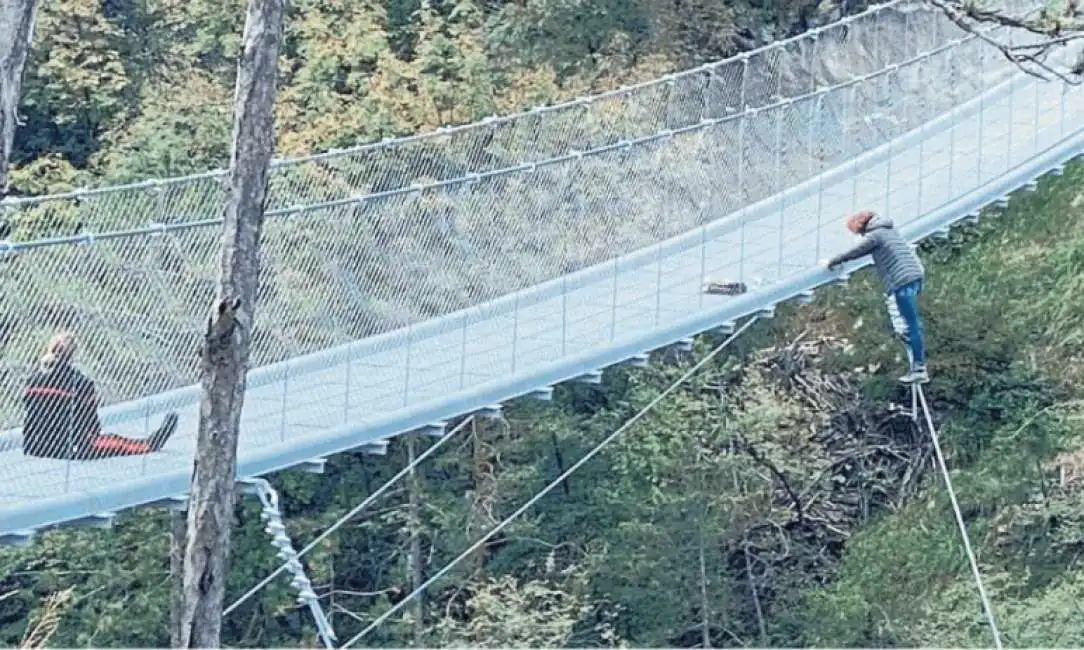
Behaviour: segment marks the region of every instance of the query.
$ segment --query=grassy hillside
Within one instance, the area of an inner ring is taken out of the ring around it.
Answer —
[[[1044,180],[1037,192],[1017,194],[1007,211],[990,210],[979,226],[957,234],[949,244],[926,247],[926,259],[933,262],[923,306],[928,314],[933,381],[928,391],[953,469],[955,484],[1007,645],[1022,647],[1074,645],[1084,638],[1079,602],[1084,584],[1081,485],[1081,363],[1084,350],[1084,305],[1077,297],[1084,278],[1084,168],[1073,163],[1062,178]],[[931,474],[927,487],[904,507],[876,518],[850,538],[835,581],[829,588],[808,591],[800,615],[806,640],[813,645],[868,645],[989,646],[991,642],[941,480]],[[885,338],[871,333],[872,299],[856,290],[831,297],[833,323],[857,338]],[[901,365],[889,350],[866,344],[839,362]],[[870,385],[872,394],[888,395],[886,386]]]

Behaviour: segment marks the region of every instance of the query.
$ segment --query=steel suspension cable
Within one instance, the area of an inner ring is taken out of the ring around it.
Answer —
[[[472,415],[465,419],[417,457],[410,463],[354,508],[344,515],[302,549],[297,556],[298,560],[310,551],[318,544],[371,504],[403,477],[409,473],[466,427],[476,417]],[[258,592],[288,568],[288,563],[284,563],[274,571],[230,605],[223,613],[225,617]]]
[[[683,384],[738,337],[755,322],[759,320],[759,316],[753,316],[685,373],[611,434],[596,445],[578,461],[566,470],[511,514],[416,589],[375,620],[371,624],[345,643],[341,645],[340,649],[348,648],[358,641],[408,604],[419,594],[450,571],[463,560],[473,554],[495,535],[510,524],[551,491],[561,484],[576,471],[604,449],[608,445],[648,413],[659,403]]]
[[[921,386],[916,385],[915,389],[922,407],[927,425],[934,444],[934,449],[940,469],[946,484],[956,522],[960,532],[985,613],[997,650],[1002,650],[1001,638],[992,606],[983,583],[976,556],[971,545],[969,536],[951,480],[948,468],[942,452],[938,434],[934,425],[930,409]]]

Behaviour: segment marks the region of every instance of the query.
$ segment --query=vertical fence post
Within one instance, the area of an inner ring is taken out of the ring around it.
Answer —
[[[67,418],[69,423],[68,427],[65,454],[66,460],[64,466],[64,494],[68,493],[70,489],[71,472],[73,460],[73,454],[72,450],[73,444],[73,427],[74,417],[71,413],[69,405],[69,414]]]
[[[855,141],[850,143],[854,151],[848,150],[844,153],[850,160],[852,171],[851,177],[852,181],[852,194],[851,209],[857,209],[858,195],[858,178],[857,155],[860,149],[860,145],[856,137]],[[853,105],[856,103],[857,89],[857,85],[862,82],[850,81],[847,90],[848,98],[844,103],[845,111],[854,113],[848,116],[850,121],[855,122],[855,133],[859,129],[858,124],[864,120],[862,111],[855,109]],[[852,111],[847,111],[847,107],[851,107]]]
[[[1032,156],[1036,155],[1039,151],[1040,147],[1041,134],[1040,127],[1040,107],[1042,102],[1041,97],[1039,80],[1033,81],[1035,89],[1034,100],[1033,123],[1033,149]]]
[[[152,413],[149,401],[145,406],[144,411],[144,431],[148,438],[152,430]],[[147,475],[147,465],[149,460],[150,454],[143,454],[141,460],[141,475]]]
[[[613,261],[613,276],[611,313],[610,334],[610,342],[616,339],[616,316],[618,289],[619,269],[619,258],[615,257]]]
[[[886,177],[884,186],[885,194],[884,198],[885,202],[885,214],[891,214],[892,177],[893,161],[894,156],[893,145],[894,139],[890,134],[888,142],[888,151],[885,163],[886,171]]]
[[[701,98],[701,108],[700,121],[703,126],[700,132],[702,141],[708,141],[707,154],[712,164],[712,170],[716,171],[718,164],[715,148],[710,146],[709,131],[713,127],[726,129],[725,123],[711,122],[714,112],[711,108],[710,99],[716,76],[716,66],[712,65],[705,68],[706,80]],[[707,216],[702,209],[698,217],[700,224],[701,239],[700,248],[700,271],[699,278],[700,282],[705,282],[707,275],[707,253],[706,249],[707,239],[707,224],[712,221],[712,210],[709,206]],[[712,201],[707,205],[714,206],[719,204],[713,200],[717,197],[715,191],[705,192],[706,197],[701,197],[701,205],[705,203],[705,199]],[[703,307],[705,293],[701,289],[698,293],[698,310]],[[722,111],[725,116],[727,108],[724,101]],[[726,209],[719,211],[725,214]]]
[[[460,378],[459,385],[460,389],[465,388],[465,379],[467,359],[467,354],[466,349],[468,338],[468,324],[469,312],[465,311],[462,317],[461,357],[460,362]]]
[[[1006,166],[1004,171],[1012,170],[1013,162],[1013,137],[1015,113],[1015,100],[1017,92],[1015,87],[1011,87],[1009,92],[1007,129],[1006,140]]]
[[[977,186],[982,186],[984,140],[985,104],[986,80],[987,71],[986,68],[986,48],[981,46],[980,51],[979,67],[980,71],[979,107],[978,142],[978,146],[976,162],[977,176],[976,182]]]
[[[655,328],[659,326],[661,314],[661,302],[663,266],[662,261],[662,242],[656,245],[657,254],[656,293],[654,321]]]
[[[520,291],[516,291],[513,310],[512,344],[511,353],[511,375],[515,374],[517,365],[518,343],[519,313]]]
[[[821,108],[823,103],[824,96],[819,90],[811,106],[810,129],[810,137],[809,141],[810,151],[810,161],[811,172],[815,166],[817,181],[817,227],[816,225],[814,264],[818,264],[821,257],[821,244],[823,221],[823,178],[824,156],[818,154],[819,149],[813,149],[814,133],[819,137],[823,136],[823,117]],[[812,128],[815,123],[818,129]]]
[[[748,56],[742,56],[742,77],[740,86],[739,103],[737,110],[740,114],[739,120],[738,145],[739,156],[738,165],[738,187],[742,193],[741,202],[743,214],[749,201],[745,193],[745,132],[749,115],[747,107],[747,82],[749,65]]]
[[[290,372],[291,359],[289,358],[283,360],[284,369],[283,373],[282,390],[280,410],[280,440],[285,442],[285,438],[287,415],[288,391]]]
[[[739,282],[745,282],[746,242],[746,230],[747,226],[744,214],[741,218],[739,252],[739,271],[738,276]]]
[[[347,345],[346,356],[346,368],[344,382],[344,406],[343,410],[344,420],[344,425],[348,425],[349,421],[351,389],[353,347],[353,343]]]
[[[1065,123],[1066,119],[1065,115],[1066,111],[1066,96],[1069,90],[1069,84],[1061,84],[1060,103],[1059,135],[1059,139],[1064,139],[1065,129]]]
[[[562,304],[561,327],[561,352],[562,356],[567,355],[567,340],[568,312],[567,303],[568,299],[567,274],[562,274],[561,280],[562,284]]]
[[[154,199],[156,215],[154,224],[145,224],[149,227],[153,226],[160,229],[155,233],[148,236],[157,240],[160,247],[165,248],[163,241],[166,235],[167,208],[166,193],[163,184],[156,183],[148,190],[154,193]],[[146,436],[150,436],[154,429],[151,407],[148,402],[144,416],[145,421],[144,432]],[[141,460],[141,475],[147,475],[149,455],[144,455]],[[161,289],[163,296],[170,296],[170,287],[164,285]],[[185,186],[181,185],[182,194]],[[239,430],[239,436],[244,435]]]
[[[789,111],[794,104],[788,100],[785,104],[773,108],[777,115],[775,132],[776,138],[775,146],[776,158],[774,189],[775,193],[785,192],[782,167],[782,152],[783,148],[782,131],[782,114],[785,110]],[[784,236],[787,194],[783,193],[780,198],[779,231],[777,242],[777,271],[776,280],[782,279]]]
[[[701,233],[700,256],[701,260],[700,269],[700,281],[705,282],[707,277],[706,264],[706,259],[707,229],[707,225],[703,224],[700,228]],[[705,292],[702,290],[698,292],[698,309],[702,308]]]
[[[956,161],[955,142],[955,134],[957,127],[959,100],[960,96],[957,87],[958,76],[957,71],[957,56],[950,56],[950,62],[949,79],[952,96],[951,115],[951,119],[949,131],[949,163],[947,173],[948,179],[949,197],[955,196],[954,179],[954,170]]]
[[[703,90],[700,95],[700,116],[699,121],[703,122],[709,119],[711,114],[710,101],[712,86],[715,76],[715,70],[716,64],[711,64],[703,68],[706,79],[703,86]]]
[[[561,297],[561,307],[562,311],[561,322],[561,353],[563,357],[568,351],[568,293],[567,272],[562,272],[561,279],[562,286]],[[584,223],[587,217],[582,185],[577,193],[577,206],[580,224]],[[573,241],[569,238],[562,237],[562,271],[569,269],[569,245]],[[577,163],[577,172],[582,164],[582,158]]]
[[[875,71],[886,67],[882,62],[880,57],[882,53],[880,46],[882,40],[880,32],[880,20],[873,19],[869,30],[873,39],[871,46],[871,55],[872,64],[871,68]]]
[[[924,109],[920,118],[921,122],[919,128],[918,161],[917,193],[915,215],[916,219],[925,214],[923,210],[923,192],[925,181],[924,171],[925,155],[925,130],[927,125],[926,112]],[[920,63],[919,72],[919,86],[924,88],[922,81],[925,75],[922,74],[923,67]]]
[[[741,210],[739,218],[741,222],[740,230],[738,282],[745,282],[745,242],[746,220],[748,206],[755,194],[750,196],[746,193],[745,152],[745,133],[751,113],[747,106],[747,84],[749,72],[749,60],[747,55],[742,56],[742,75],[739,98],[738,139],[739,160],[738,169],[738,180],[737,184],[741,193]]]
[[[404,375],[403,386],[403,406],[406,407],[409,403],[410,373],[410,369],[412,358],[412,345],[413,341],[414,325],[412,324],[408,326],[406,335],[407,339],[405,355]]]
[[[811,42],[806,68],[811,71],[810,78],[810,86],[806,89],[809,112],[807,134],[807,163],[806,182],[817,176],[817,221],[813,265],[817,264],[820,258],[820,229],[822,216],[823,198],[823,180],[821,176],[820,147],[815,145],[821,135],[820,104],[823,98],[820,93],[821,85],[815,72],[816,64],[819,54],[820,32],[812,32],[809,37]]]

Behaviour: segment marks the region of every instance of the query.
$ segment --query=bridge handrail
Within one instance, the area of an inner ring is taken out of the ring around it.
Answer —
[[[891,66],[807,93],[754,108],[748,108],[720,118],[706,118],[697,123],[629,140],[625,140],[583,151],[575,151],[538,161],[421,184],[287,208],[266,211],[266,218],[291,216],[322,210],[457,186],[513,174],[533,172],[537,169],[646,145],[678,135],[696,132],[750,116],[786,107],[792,104],[818,98],[877,78],[895,73],[900,69],[924,61],[977,38],[973,33],[951,40],[929,51],[923,52]],[[146,227],[34,239],[25,241],[0,243],[0,254],[11,253],[58,246],[137,238],[195,230],[222,225],[223,218],[150,225]],[[980,96],[964,102],[964,114],[969,115],[981,106]],[[1000,92],[996,90],[986,91],[985,96]],[[938,123],[942,116],[926,124]]]
[[[384,139],[343,149],[332,149],[321,153],[275,159],[271,164],[273,169],[348,156],[399,146],[476,129],[512,122],[526,117],[556,112],[593,103],[597,101],[621,96],[722,67],[733,62],[764,54],[773,50],[786,47],[801,40],[814,39],[827,30],[842,26],[876,13],[909,5],[905,10],[938,12],[918,0],[890,0],[887,2],[873,5],[860,12],[785,39],[779,40],[736,55],[647,81],[635,83],[553,104],[536,106],[520,111],[453,126],[442,127],[421,133]],[[216,169],[200,173],[89,188],[81,188],[65,192],[39,196],[9,197],[0,200],[0,208],[31,205],[52,201],[84,198],[107,193],[136,190],[151,190],[165,185],[180,184],[206,179],[224,179],[229,170]]]

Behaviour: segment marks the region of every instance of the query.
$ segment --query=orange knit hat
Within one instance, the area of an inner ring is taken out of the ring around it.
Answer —
[[[846,223],[848,229],[855,234],[860,234],[864,229],[868,223],[876,214],[871,211],[865,210],[854,213],[847,218]]]

